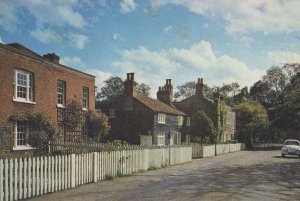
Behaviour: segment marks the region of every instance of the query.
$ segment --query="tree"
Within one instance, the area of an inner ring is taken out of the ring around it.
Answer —
[[[150,86],[143,83],[139,84],[138,83],[137,90],[137,94],[140,94],[138,95],[149,97],[151,88],[150,87]]]
[[[269,121],[267,113],[265,109],[259,102],[255,101],[245,101],[233,107],[235,112],[236,112],[236,137],[239,141],[244,143],[248,146],[252,146],[252,142],[255,142],[258,137],[259,139],[260,140],[266,140],[266,138],[270,137],[265,135],[267,130],[269,126]]]
[[[187,82],[182,85],[178,86],[177,85],[177,90],[179,90],[175,92],[174,96],[176,100],[182,100],[192,96],[195,95],[196,85],[196,83],[194,82]],[[212,99],[213,95],[214,88],[210,88],[208,85],[204,84],[204,93],[206,97]]]
[[[104,113],[98,112],[91,110],[89,110],[86,117],[87,134],[88,138],[94,141],[99,142],[101,138],[107,135],[110,129],[108,118]]]
[[[206,115],[204,111],[201,110],[197,110],[192,116],[191,123],[191,127],[190,132],[191,136],[198,138],[200,138],[201,144],[204,142],[208,142],[213,143],[216,141],[216,134],[214,126],[212,120]]]
[[[300,138],[300,73],[298,73],[292,77],[290,82],[284,90],[283,94],[284,98],[284,103],[276,107],[273,112],[273,121],[272,123],[273,127],[285,133],[284,134],[283,136],[281,135],[282,138]]]
[[[120,95],[122,95],[124,91],[124,82],[121,77],[115,76],[111,76],[110,78],[104,81],[105,85],[106,86],[102,87],[100,92],[98,92],[96,98],[100,101],[108,101],[113,99]],[[140,84],[136,83],[137,85],[137,94],[143,96],[149,96],[150,94],[150,90],[151,90],[150,86],[143,83]]]
[[[97,93],[97,99],[100,100],[111,100],[118,96],[122,94],[124,90],[123,79],[117,76],[111,76],[110,78],[104,81],[105,86],[101,88],[101,91]]]
[[[195,82],[186,82],[185,84],[178,86],[177,85],[177,90],[179,91],[175,92],[175,96],[174,94],[175,99],[182,100],[192,96],[195,94],[196,87],[195,86]]]

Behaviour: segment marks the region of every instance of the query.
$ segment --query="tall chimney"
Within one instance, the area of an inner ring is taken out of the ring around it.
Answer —
[[[134,73],[127,73],[127,78],[124,83],[124,91],[123,96],[124,100],[123,100],[124,105],[124,109],[127,110],[133,110],[133,96],[134,98],[137,94],[136,89],[136,84],[134,80]]]
[[[43,55],[44,60],[45,59],[47,59],[47,60],[57,64],[59,64],[60,57],[54,53],[49,53],[45,55]]]
[[[171,105],[173,100],[173,89],[172,80],[170,79],[166,79],[166,83],[163,87],[159,87],[159,89],[157,93],[157,99],[162,102],[167,103],[165,104]]]
[[[196,95],[203,95],[204,89],[203,78],[198,78],[198,80],[196,84]]]

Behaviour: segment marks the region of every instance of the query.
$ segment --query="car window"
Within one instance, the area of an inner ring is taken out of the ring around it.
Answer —
[[[286,140],[285,145],[298,145],[300,144],[296,141],[287,141]]]

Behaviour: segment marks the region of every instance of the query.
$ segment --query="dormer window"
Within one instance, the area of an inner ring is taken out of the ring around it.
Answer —
[[[166,122],[166,114],[160,113],[158,113],[158,123],[161,124],[165,124]]]

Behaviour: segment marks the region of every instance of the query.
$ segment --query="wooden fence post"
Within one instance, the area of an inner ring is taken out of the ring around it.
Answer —
[[[71,154],[71,188],[74,188],[75,186],[75,182],[76,178],[75,169],[76,166],[75,165],[76,157],[75,159],[75,154]]]
[[[93,182],[95,183],[97,182],[98,174],[98,154],[97,152],[93,152],[93,170],[92,168],[93,176]]]

